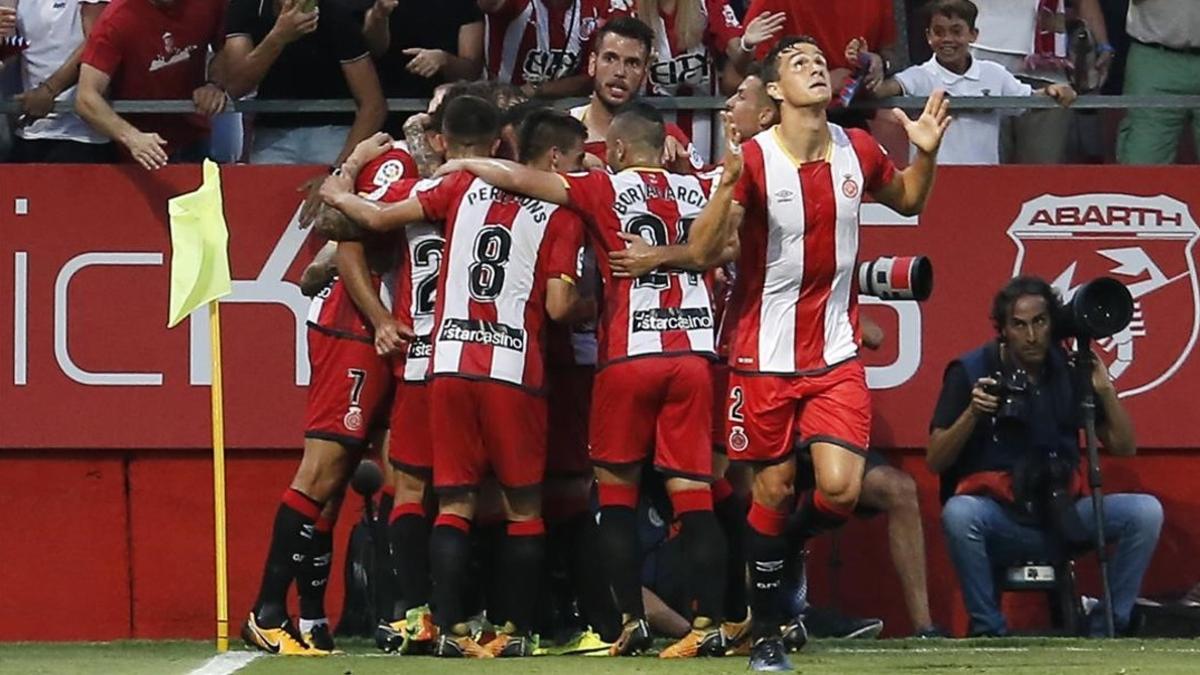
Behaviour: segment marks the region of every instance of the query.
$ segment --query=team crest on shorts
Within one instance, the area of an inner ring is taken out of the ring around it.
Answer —
[[[729,434],[727,444],[729,450],[736,452],[742,452],[746,450],[748,446],[748,439],[742,427],[738,426],[732,428]]]
[[[856,181],[849,175],[845,175],[841,190],[846,198],[852,199],[858,196],[859,192],[859,187]]]
[[[362,410],[356,406],[351,406],[343,419],[343,423],[346,429],[350,431],[357,431],[362,428],[363,422]]]

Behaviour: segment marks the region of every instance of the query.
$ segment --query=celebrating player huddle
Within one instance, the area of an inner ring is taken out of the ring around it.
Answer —
[[[319,603],[304,603],[305,586],[322,551],[315,533],[327,532],[350,468],[373,432],[387,428],[393,492],[389,533],[399,601],[376,635],[388,651],[485,658],[533,655],[538,648],[536,610],[552,559],[565,552],[570,602],[577,607],[585,640],[563,651],[633,655],[653,642],[643,597],[637,508],[646,479],[664,482],[673,532],[684,555],[682,609],[692,630],[659,653],[665,658],[749,654],[754,670],[788,669],[781,598],[785,562],[808,538],[844,523],[858,499],[870,429],[870,398],[858,352],[860,338],[854,277],[858,248],[858,207],[865,193],[905,215],[921,211],[932,184],[934,156],[949,121],[945,99],[936,93],[916,122],[897,112],[918,152],[912,166],[899,172],[870,136],[825,121],[831,86],[823,54],[808,38],[783,38],[768,55],[760,78],[779,109],[779,122],[742,144],[738,126],[727,118],[725,167],[715,179],[666,171],[668,129],[658,111],[634,100],[611,110],[603,140],[608,169],[583,170],[585,141],[595,141],[593,125],[549,109],[508,116],[483,98],[452,90],[434,116],[445,161],[434,178],[417,180],[403,153],[382,136],[364,142],[322,189],[321,231],[337,238],[336,277],[316,298],[310,318],[311,385],[304,460],[277,513],[262,589],[242,633],[249,644],[280,653],[325,654],[333,648]],[[597,33],[591,61],[641,40],[642,31],[622,29],[622,18]],[[808,446],[815,469],[815,489],[795,496],[795,439]],[[480,554],[474,540],[488,540],[491,589],[479,592],[471,565]],[[301,590],[301,625],[294,629],[285,609],[286,589],[294,579]],[[753,497],[748,509],[733,496],[731,463],[742,468]],[[506,120],[515,127],[517,162],[496,158]],[[471,620],[483,597],[494,638]],[[483,535],[481,523],[500,516],[503,533]],[[717,360],[718,345],[728,345],[728,378]],[[436,495],[436,517],[426,511],[431,488]],[[726,303],[714,286],[733,284]]]

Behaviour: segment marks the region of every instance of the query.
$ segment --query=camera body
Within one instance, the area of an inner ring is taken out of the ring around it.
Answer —
[[[997,423],[1009,423],[1026,424],[1030,411],[1030,406],[1028,398],[1031,387],[1031,383],[1027,372],[1021,368],[1014,368],[1010,370],[1003,370],[993,373],[991,377],[995,384],[984,385],[984,392],[1001,399],[995,417]]]

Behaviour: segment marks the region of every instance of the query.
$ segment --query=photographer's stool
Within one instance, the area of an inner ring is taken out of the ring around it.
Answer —
[[[996,586],[999,593],[1008,592],[1023,592],[1038,591],[1046,594],[1049,605],[1052,624],[1066,634],[1072,636],[1080,634],[1082,611],[1079,600],[1075,593],[1075,584],[1074,561],[1069,560],[1059,563],[1044,561],[1028,561],[1022,564],[997,569],[997,581]]]

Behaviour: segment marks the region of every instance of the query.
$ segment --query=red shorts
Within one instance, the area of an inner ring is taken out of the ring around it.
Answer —
[[[829,442],[865,455],[871,427],[871,404],[862,363],[857,359],[837,366],[825,373],[808,376],[780,376],[732,372],[727,400],[726,421],[726,445],[730,460],[770,463],[791,457],[795,435],[802,443]]]
[[[719,361],[712,364],[710,368],[711,372],[713,394],[712,445],[713,451],[722,454],[726,454],[725,439],[725,418],[728,413],[727,398],[729,385],[730,369],[727,362]]]
[[[306,409],[305,437],[332,441],[353,447],[362,446],[370,429],[385,420],[386,404],[393,385],[390,361],[377,355],[373,344],[352,339],[337,337],[311,328],[308,332],[308,348],[311,372]]]
[[[436,449],[433,459],[433,479],[435,488],[442,490],[477,488],[491,471],[502,487],[515,489],[537,485],[543,481],[546,458],[546,399],[513,386],[496,382],[452,377],[437,377],[430,383],[430,421]]]
[[[595,369],[591,366],[565,366],[546,370],[547,393],[548,437],[546,476],[568,477],[593,474],[587,446],[589,413]]]
[[[410,474],[427,477],[433,473],[433,443],[430,428],[429,384],[422,382],[398,381],[391,409],[390,422],[389,459],[393,466]]]
[[[666,475],[705,481],[712,480],[712,388],[709,361],[698,355],[642,357],[606,366],[596,375],[591,412],[590,429],[591,460],[598,465],[619,466],[639,463],[653,453],[655,467]]]

